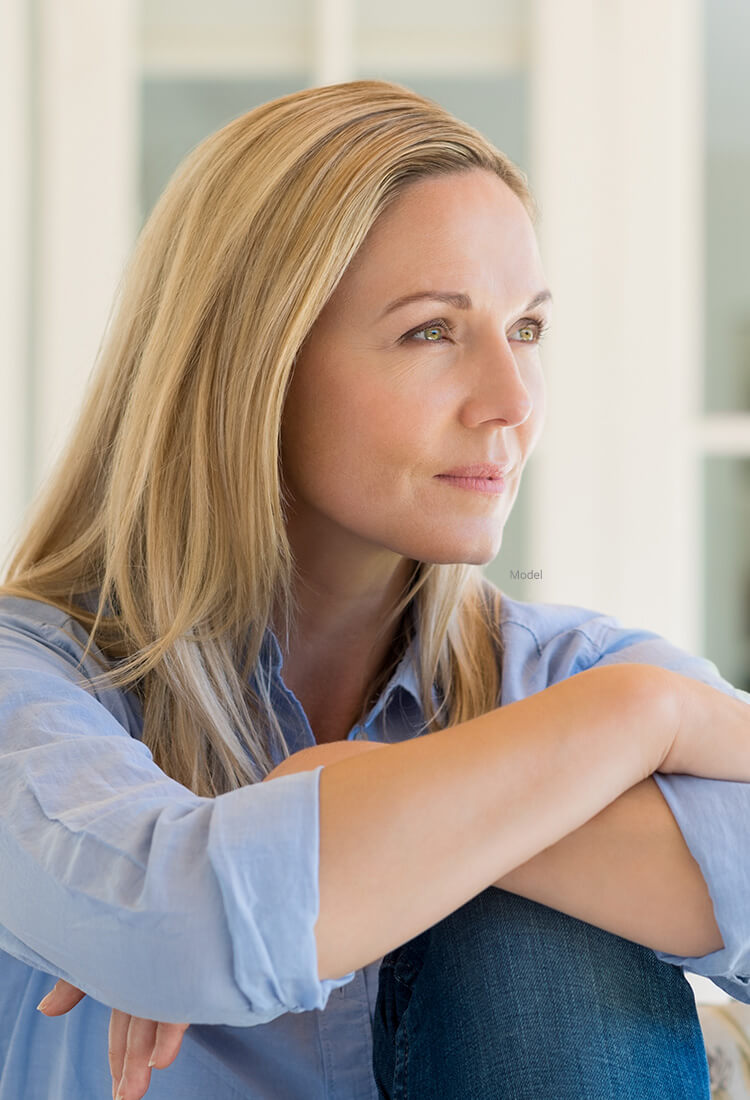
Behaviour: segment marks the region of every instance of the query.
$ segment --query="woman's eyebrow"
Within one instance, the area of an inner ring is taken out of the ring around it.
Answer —
[[[378,320],[399,308],[419,300],[426,299],[441,301],[463,310],[472,309],[472,299],[465,293],[449,291],[425,290],[402,296],[389,303],[380,315]],[[541,291],[525,306],[524,310],[531,309],[547,300],[552,301],[552,294],[548,288]]]

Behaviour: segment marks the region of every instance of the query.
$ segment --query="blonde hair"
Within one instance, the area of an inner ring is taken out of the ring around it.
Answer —
[[[75,427],[19,533],[0,593],[36,599],[60,608],[85,627],[108,686],[133,689],[143,703],[143,740],[162,770],[198,794],[211,796],[260,780],[273,768],[272,742],[284,758],[290,753],[270,699],[270,668],[260,659],[262,642],[275,607],[280,607],[287,641],[294,624],[294,561],[286,534],[280,448],[281,415],[296,356],[314,322],[377,218],[412,180],[479,167],[496,173],[520,198],[533,221],[537,213],[524,173],[469,125],[404,86],[379,80],[360,80],[303,90],[260,105],[203,140],[179,165],[139,236],[116,296],[109,322]],[[480,565],[415,563],[410,582],[384,628],[398,626],[390,660],[371,687],[382,687],[416,631],[419,638],[418,675],[426,732],[460,723],[498,706],[500,683],[499,590],[484,578]],[[432,685],[442,698],[433,707]]]

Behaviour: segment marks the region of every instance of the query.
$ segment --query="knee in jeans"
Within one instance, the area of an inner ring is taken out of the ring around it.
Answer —
[[[593,994],[601,993],[603,988],[620,989],[629,997],[640,987],[660,988],[670,997],[693,1000],[692,989],[679,968],[660,961],[651,949],[548,906],[495,887],[490,887],[430,929],[426,942],[435,968],[444,963],[447,973],[464,967],[485,968],[488,973],[497,972],[497,963],[512,958],[515,972],[533,973],[543,969],[548,979],[557,971],[563,977],[575,969],[577,985],[581,988],[588,986]]]

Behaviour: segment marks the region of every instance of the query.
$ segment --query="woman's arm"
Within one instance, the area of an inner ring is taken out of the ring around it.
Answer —
[[[320,772],[320,909],[315,929],[320,977],[340,976],[370,963],[448,915],[493,882],[581,826],[631,786],[649,776],[662,762],[674,742],[675,707],[660,668],[622,663],[612,667],[581,672],[534,695],[451,728],[388,747],[390,751],[332,763]]]
[[[588,822],[496,881],[495,886],[546,905],[632,941],[663,952],[687,956],[700,956],[724,947],[707,886],[697,862],[693,858],[672,813],[654,779],[649,777],[627,790]]]
[[[547,905],[633,941],[663,952],[700,956],[723,946],[706,883],[655,780],[651,776],[632,786],[583,825],[496,881],[493,885]],[[682,709],[682,737],[676,737],[670,757],[674,766],[695,768],[700,765],[696,727],[705,718],[699,718],[696,703],[721,707],[725,732],[728,712],[744,719],[742,731],[750,745],[750,712],[726,706],[726,697],[703,685],[694,688],[691,681],[684,685],[675,683],[685,695],[691,695],[691,707]],[[389,747],[377,742],[346,741],[307,748],[283,761],[266,779],[336,762],[373,749]],[[722,759],[713,747],[713,767]],[[733,764],[730,758],[721,770],[731,772]]]
[[[673,720],[677,711],[668,705],[668,696],[662,690],[665,678],[637,667],[634,680],[624,666],[613,676],[606,675],[603,683],[599,673],[595,679],[581,675],[565,683],[577,689],[579,708],[577,715],[579,726],[595,725],[604,702],[608,711],[617,715],[618,728],[627,734],[631,745],[639,744],[639,735],[636,731],[628,732],[627,721],[638,718],[640,734],[651,729],[656,743],[662,743],[661,760],[665,761],[671,752],[674,760],[683,741],[674,736]],[[114,1010],[110,1027],[110,1058],[115,1084],[126,1067],[128,1097],[143,1097],[150,1079],[150,1070],[146,1065],[146,1056],[156,1036],[155,1061],[159,1068],[169,1066],[178,1051],[186,1025],[159,1025],[157,1032],[155,1022],[129,1017]],[[363,755],[374,749],[392,747],[391,757],[398,747],[371,742],[337,742],[306,749],[285,760],[264,781]],[[544,884],[544,860],[555,847],[540,852],[538,856],[524,864],[498,883],[531,897],[535,897],[534,870],[543,872],[536,880]],[[564,740],[568,716],[563,712],[572,702],[569,689],[564,692],[547,690],[536,697],[536,721],[545,716],[538,706],[547,702],[552,694],[563,713],[547,714],[547,727],[557,727],[556,737]],[[52,1014],[65,1012],[81,997],[75,987],[63,986],[53,1000]],[[516,736],[523,737],[525,713],[529,705],[502,708],[503,716],[513,713]],[[581,828],[559,841],[558,850],[563,849],[564,841],[582,837]],[[680,731],[684,741],[691,734],[689,724],[683,724]],[[622,811],[622,796],[607,808]],[[576,847],[573,843],[566,852],[576,859]],[[500,712],[494,711],[486,717],[495,723]],[[644,789],[645,780],[631,789],[637,793]],[[552,898],[537,895],[537,899],[552,904]],[[525,728],[525,736],[533,738],[534,731]],[[610,744],[610,755],[616,757],[615,745]],[[564,870],[564,859],[553,865]],[[606,810],[593,820],[601,823]],[[434,740],[423,738],[422,744],[434,744]],[[565,903],[556,906],[567,912]],[[418,785],[425,779],[417,776]],[[594,920],[599,914],[588,914]],[[506,738],[511,731],[506,725]],[[454,727],[454,734],[463,727]],[[640,759],[639,768],[646,766]]]
[[[144,1018],[252,1027],[286,1012],[324,1006],[333,984],[319,981],[315,923],[318,911],[319,779],[321,769],[242,787],[211,798],[200,797],[162,772],[143,741],[140,717],[125,692],[87,690],[89,674],[102,671],[93,659],[80,663],[84,641],[57,608],[35,606],[35,601],[0,601],[0,874],[0,948],[24,964],[75,984],[101,1002]],[[262,895],[268,905],[259,908],[255,902]]]
[[[190,1023],[166,1023],[132,1015],[112,1008],[108,1033],[109,1064],[113,1082],[113,1091],[120,1100],[141,1100],[149,1088],[152,1068],[163,1069],[171,1065],[179,1052],[184,1035]],[[324,765],[375,749],[388,747],[381,743],[356,740],[316,745],[293,754],[280,763],[264,778],[263,782],[282,776],[315,769],[319,765]],[[45,1015],[57,1016],[68,1013],[86,994],[73,984],[60,979],[38,1006]]]
[[[657,767],[672,745],[674,711],[657,670],[619,664],[616,668],[582,672],[533,696],[454,727],[371,752],[363,742],[352,757],[351,746],[320,746],[295,761],[316,768],[315,753],[345,754],[320,770],[319,913],[315,927],[319,976],[344,975],[376,959],[458,908],[504,873],[572,831]],[[147,1043],[135,1044],[132,1065],[125,1061],[132,1042],[150,1021],[127,1019],[119,1013],[115,1020],[119,1046],[112,1076],[124,1065],[132,1096],[143,1096],[150,1074],[143,1060]],[[291,782],[294,757],[280,766],[273,782]],[[179,1046],[181,1024],[169,1029]]]
[[[724,947],[706,883],[655,780],[650,776],[626,790],[585,823],[498,879],[493,885],[546,904],[626,938],[664,952],[696,957]],[[692,678],[662,668],[661,678],[675,705],[674,737],[659,767],[662,772],[680,771],[705,777],[750,780],[750,714],[747,704]],[[280,767],[290,770],[334,761],[320,757],[321,750],[350,755],[352,743],[339,743],[335,746],[320,746],[295,755]]]
[[[656,780],[653,775],[632,787],[579,828],[497,880],[493,885],[549,906],[655,950],[677,956],[701,957],[725,947],[707,883]],[[746,701],[728,693],[726,681],[717,687],[664,668],[665,684],[671,687],[677,708],[676,738],[657,772],[747,783],[750,779],[750,710]],[[750,793],[748,789],[746,820],[749,826],[744,850],[750,842]],[[727,805],[717,807],[718,815],[730,813]],[[694,793],[706,792],[711,784],[702,784]]]
[[[706,882],[655,779],[650,776],[632,786],[584,824],[498,879],[493,885],[547,905],[655,950],[687,956],[700,956],[724,947]],[[664,682],[673,691],[677,720],[674,739],[659,768],[666,773],[681,771],[706,777],[750,780],[750,712],[746,703],[729,696],[704,683],[668,670],[662,670]],[[282,763],[268,778],[333,762],[382,745],[376,742],[338,742],[302,750]]]

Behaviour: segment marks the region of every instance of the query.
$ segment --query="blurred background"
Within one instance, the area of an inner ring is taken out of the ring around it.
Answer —
[[[544,266],[555,297],[552,329],[542,350],[548,402],[544,436],[531,459],[499,555],[485,570],[513,598],[581,605],[620,616],[623,623],[652,629],[711,659],[734,685],[750,691],[750,262],[750,64],[750,5],[744,0],[381,0],[275,0],[5,0],[0,31],[0,106],[3,137],[0,273],[0,558],[4,559],[27,504],[51,466],[76,412],[102,336],[120,274],[141,225],[180,159],[209,132],[266,100],[308,86],[364,77],[391,78],[427,95],[481,130],[526,171],[540,206],[539,237]]]

